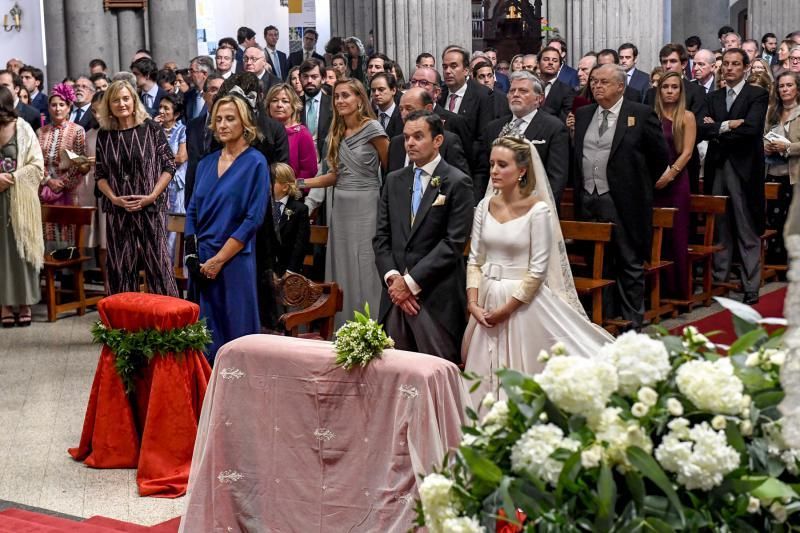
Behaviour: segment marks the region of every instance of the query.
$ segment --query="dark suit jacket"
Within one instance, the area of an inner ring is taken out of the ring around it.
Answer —
[[[626,86],[624,90],[623,97],[631,101],[638,103],[642,103],[643,99],[643,94],[638,91],[630,86]]]
[[[332,102],[331,97],[323,93],[320,102],[320,108],[317,113],[318,121],[317,137],[316,141],[317,151],[320,158],[325,158],[325,152],[326,140],[333,116],[332,111]],[[302,124],[307,126],[305,111],[301,111],[300,116]],[[303,96],[303,103],[305,107],[307,96]]]
[[[278,56],[280,70],[281,74],[280,79],[285,80],[287,75],[290,68],[288,65],[288,59],[285,53],[279,50],[275,50]],[[265,47],[264,51],[268,62],[272,68],[273,75],[275,72],[275,66],[272,59],[271,55]]]
[[[41,126],[41,118],[39,110],[29,105],[23,103],[20,100],[15,108],[15,110],[18,116],[27,122],[36,132]]]
[[[212,134],[206,123],[208,119],[208,114],[204,113],[199,116],[189,121],[186,128],[186,139],[187,155],[188,155],[184,194],[185,194],[184,205],[188,206],[190,200],[192,195],[196,176],[197,167],[201,159],[211,152],[212,138]]]
[[[507,93],[510,87],[510,81],[507,75],[497,72],[495,74],[495,89],[499,88],[502,92]]]
[[[543,140],[547,142],[534,144],[545,168],[557,207],[560,204],[561,195],[568,182],[569,176],[569,134],[564,122],[554,116],[538,111],[524,133],[525,137],[529,140]],[[498,138],[503,127],[515,117],[511,116],[498,119],[490,123],[487,129],[488,152],[492,142]]]
[[[407,271],[421,289],[417,300],[457,342],[462,337],[466,324],[466,275],[463,251],[470,232],[473,214],[472,183],[468,176],[442,160],[434,171],[434,176],[440,177],[442,183],[437,187],[429,184],[423,195],[413,226],[410,221],[411,209],[411,192],[413,184],[413,165],[388,174],[381,196],[376,232],[373,242],[376,263],[381,280],[389,270],[395,269],[402,273]],[[383,322],[392,305],[384,283],[379,316]],[[444,205],[432,206],[438,195],[446,196]]]
[[[274,85],[281,83],[281,80],[276,76],[267,70],[265,70],[261,78],[259,79],[264,95],[266,95],[267,91]]]
[[[470,171],[469,166],[465,156],[461,142],[457,135],[449,131],[444,131],[444,142],[440,147],[439,151],[444,161],[468,175]],[[403,135],[399,134],[391,138],[389,149],[388,164],[388,168],[387,172],[392,172],[406,167],[406,158],[407,154],[405,148]]]
[[[302,273],[303,264],[310,235],[310,225],[308,207],[301,201],[290,198],[287,203],[279,222],[277,230],[277,245],[275,251],[275,273],[280,276],[287,270],[298,273]]]
[[[763,143],[762,138],[768,102],[768,94],[764,89],[746,83],[728,112],[726,108],[726,89],[715,90],[707,95],[708,116],[715,121],[710,124],[702,124],[698,132],[699,139],[709,141],[705,162],[704,187],[706,195],[712,193],[716,175],[726,161],[730,162],[742,182],[742,188],[753,220],[759,233],[764,230],[764,179],[765,173]],[[744,123],[739,127],[721,134],[720,129],[722,122],[735,119],[744,119]]]
[[[185,93],[183,101],[184,103],[184,123],[187,123],[192,120],[196,110],[198,91],[196,88],[192,88]],[[203,106],[198,117],[203,115],[207,112],[205,104]]]
[[[634,68],[633,73],[627,86],[641,93],[643,99],[646,93],[650,88],[650,79],[648,75],[644,72],[638,69]]]
[[[492,103],[492,118],[495,120],[503,117],[507,117],[511,116],[511,112],[509,108],[507,94],[503,91],[496,87],[490,94],[490,98]]]
[[[159,114],[159,108],[161,99],[168,93],[159,87],[158,86],[156,97],[155,95],[153,106],[149,107],[146,105],[143,105],[152,118]],[[140,92],[140,98],[143,104],[144,104],[144,94]]]
[[[393,112],[389,119],[385,130],[387,135],[390,139],[398,135],[402,134],[404,124],[401,117],[399,106],[396,103]],[[376,109],[376,115],[379,122],[380,122],[380,111]]]
[[[575,91],[568,85],[556,79],[552,84],[547,97],[539,109],[565,121],[568,114],[572,109],[572,103],[575,96]]]
[[[91,112],[91,105],[88,110],[84,112],[80,119],[76,123],[82,127],[87,131],[95,126],[95,121],[93,116]]]
[[[49,122],[49,110],[48,97],[41,91],[31,100],[29,105],[37,110],[40,114],[44,114],[46,122]]]
[[[290,53],[288,61],[288,67],[287,71],[293,67],[301,65],[304,60],[304,50],[294,52]],[[319,54],[314,51],[311,56],[318,59],[324,64],[325,60],[323,56]]]
[[[641,257],[649,257],[652,234],[652,215],[654,184],[668,164],[667,148],[661,124],[653,110],[647,106],[623,99],[615,129],[606,171],[611,196],[614,202],[620,220]],[[597,125],[594,117],[598,104],[590,104],[575,111],[574,158],[576,204],[579,204],[584,193],[582,160],[585,134],[588,128]]]
[[[579,85],[579,81],[578,77],[577,70],[573,68],[568,65],[564,64],[560,70],[558,75],[557,80],[565,84],[569,87],[573,89],[577,88]]]
[[[474,158],[473,155],[473,146],[474,134],[470,131],[466,120],[461,116],[451,112],[436,104],[433,111],[443,120],[444,129],[458,136],[468,165],[471,171]]]

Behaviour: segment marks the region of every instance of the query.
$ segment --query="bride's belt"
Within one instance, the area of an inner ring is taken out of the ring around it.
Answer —
[[[504,265],[493,263],[486,263],[481,266],[481,272],[485,278],[495,280],[523,280],[528,273],[528,267],[517,267]]]

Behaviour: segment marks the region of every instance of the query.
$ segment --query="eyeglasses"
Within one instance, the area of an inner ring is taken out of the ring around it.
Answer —
[[[789,58],[790,62],[795,63],[800,63],[800,56],[793,56]]]
[[[246,63],[255,63],[259,61],[265,59],[261,57],[245,56],[243,58],[243,62]]]
[[[435,84],[427,80],[419,79],[412,79],[410,82],[411,86],[429,87],[430,86],[434,85]]]

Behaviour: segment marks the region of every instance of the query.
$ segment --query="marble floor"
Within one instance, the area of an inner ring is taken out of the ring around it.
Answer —
[[[86,405],[100,349],[91,343],[90,328],[99,315],[93,311],[83,317],[67,316],[54,323],[47,323],[44,306],[35,306],[34,323],[30,328],[0,329],[0,500],[6,500],[80,517],[99,515],[145,525],[152,525],[180,515],[183,508],[183,499],[144,498],[138,496],[135,480],[135,470],[95,470],[73,461],[66,450],[78,444]],[[701,308],[676,320],[665,321],[664,325],[669,328],[702,318],[721,309],[716,304],[709,308]],[[779,289],[786,283],[771,283],[762,289],[762,294]]]

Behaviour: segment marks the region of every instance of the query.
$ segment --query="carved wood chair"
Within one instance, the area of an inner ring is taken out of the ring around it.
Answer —
[[[275,277],[275,287],[279,303],[287,310],[279,317],[279,325],[289,335],[294,337],[313,338],[324,340],[330,340],[334,330],[334,316],[342,310],[343,300],[343,295],[341,290],[335,282],[316,283],[301,275],[287,270],[281,278]],[[301,326],[306,331],[301,333]]]

